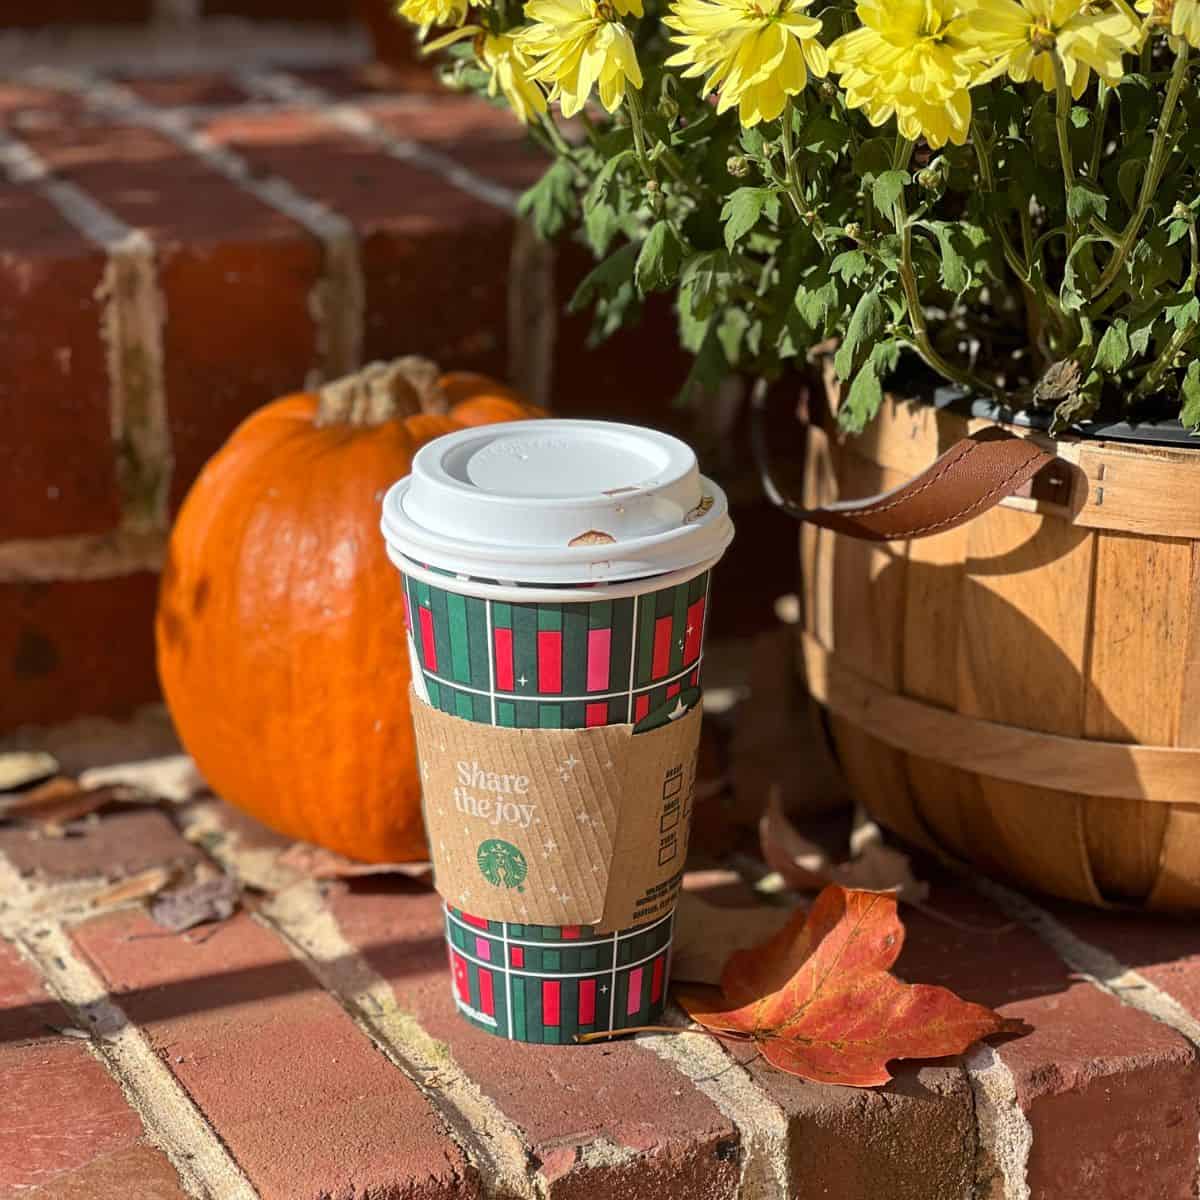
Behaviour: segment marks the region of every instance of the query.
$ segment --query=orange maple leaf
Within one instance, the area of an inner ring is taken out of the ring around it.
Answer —
[[[888,972],[901,951],[905,934],[894,895],[830,886],[823,890],[808,913],[801,911],[767,942],[755,948],[733,952],[723,968],[720,992],[682,989],[676,996],[693,1020],[714,1033],[757,1043],[764,1057],[777,1068],[816,1081],[863,1087],[885,1084],[891,1077],[885,1065],[892,1059],[933,1058],[959,1054],[980,1039],[996,1034],[1022,1032],[1026,1026],[937,986],[904,983]]]

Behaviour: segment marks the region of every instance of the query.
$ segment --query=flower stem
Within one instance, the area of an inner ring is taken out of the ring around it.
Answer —
[[[656,181],[656,177],[646,151],[645,138],[640,97],[637,91],[631,88],[626,93],[635,153],[647,181]]]
[[[800,181],[794,143],[793,124],[793,102],[790,96],[785,105],[781,120],[781,143],[785,165],[787,191],[798,216],[803,218],[807,210],[804,200]]]
[[[901,241],[901,254],[898,271],[903,290],[912,331],[911,344],[929,367],[946,378],[975,393],[998,396],[998,390],[977,377],[971,372],[957,367],[943,358],[930,339],[913,261],[912,226],[909,220],[903,188],[893,207],[893,222]],[[896,169],[906,170],[910,162],[914,143],[899,137],[893,162]]]
[[[1176,357],[1197,332],[1197,322],[1191,322],[1178,330],[1165,350],[1139,384],[1134,393],[1134,400],[1153,394],[1166,373],[1173,367]]]
[[[553,149],[560,157],[568,159],[572,157],[572,149],[562,136],[550,114],[547,112],[540,114],[540,123]]]
[[[1056,48],[1052,55],[1056,86],[1057,101],[1055,117],[1057,136],[1065,188],[1065,200],[1069,208],[1071,193],[1077,182],[1073,153],[1070,143],[1070,115],[1072,104],[1071,94],[1062,60]],[[1077,227],[1074,221],[1068,217],[1067,251],[1069,256],[1077,237]]]
[[[1116,282],[1137,240],[1165,168],[1171,141],[1171,128],[1174,116],[1189,70],[1189,46],[1183,42],[1178,51],[1162,113],[1153,141],[1150,159],[1142,184],[1137,204],[1113,257],[1098,281],[1093,296],[1093,302],[1101,312],[1108,307],[1111,300],[1106,294]]]

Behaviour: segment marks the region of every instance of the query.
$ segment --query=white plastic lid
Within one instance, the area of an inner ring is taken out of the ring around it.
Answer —
[[[383,500],[382,532],[394,553],[457,574],[527,583],[582,583],[663,574],[718,559],[734,535],[722,489],[700,475],[693,450],[677,438],[641,427],[597,421],[541,420],[476,427],[437,438],[415,454],[411,475],[395,484]]]

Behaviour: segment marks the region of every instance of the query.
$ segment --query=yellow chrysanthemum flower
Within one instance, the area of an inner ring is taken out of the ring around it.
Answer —
[[[1139,12],[1151,18],[1155,24],[1168,28],[1173,36],[1182,38],[1195,48],[1200,48],[1200,0],[1138,0],[1136,7]]]
[[[532,116],[545,113],[547,109],[546,98],[540,87],[530,78],[528,61],[512,34],[492,35],[477,25],[467,25],[426,45],[422,53],[429,54],[469,37],[473,37],[476,60],[489,72],[488,94],[493,97],[502,92],[510,108],[521,122],[528,124]]]
[[[462,24],[466,18],[470,0],[403,0],[398,5],[396,11],[402,17],[420,28],[422,36],[433,26],[457,26]]]
[[[643,81],[630,31],[619,21],[619,13],[642,15],[642,0],[551,0],[530,0],[525,6],[525,16],[533,22],[517,34],[518,49],[534,63],[529,76],[550,86],[550,99],[559,102],[563,116],[571,117],[583,108],[594,86],[602,104],[611,113],[623,102],[627,83],[640,90]]]
[[[969,90],[977,74],[980,55],[965,41],[963,12],[960,0],[859,0],[856,11],[863,26],[839,38],[829,49],[830,68],[839,75],[850,107],[864,109],[872,124],[879,127],[895,116],[902,135],[912,141],[922,136],[936,149],[948,142],[965,143],[973,114]]]
[[[547,108],[546,99],[542,89],[530,77],[528,59],[518,46],[515,37],[509,34],[497,35],[486,35],[477,50],[478,59],[490,70],[489,95],[495,97],[497,90],[502,92],[515,115],[524,123],[528,123],[532,116],[545,113]]]
[[[1111,85],[1119,82],[1123,74],[1123,56],[1140,45],[1142,32],[1126,5],[1082,0],[967,0],[967,38],[975,47],[998,61],[986,78],[1006,73],[1017,83],[1037,79],[1048,92],[1056,88],[1054,61],[1055,52],[1062,62],[1067,81],[1076,99],[1083,94],[1093,70]]]
[[[741,124],[748,127],[780,117],[788,97],[804,90],[810,73],[823,78],[828,72],[827,52],[818,40],[822,23],[803,14],[813,0],[675,0],[664,23],[678,33],[671,39],[683,48],[667,61],[667,66],[687,66],[684,77],[708,75],[703,86],[706,92],[719,91],[718,113],[737,105]]]

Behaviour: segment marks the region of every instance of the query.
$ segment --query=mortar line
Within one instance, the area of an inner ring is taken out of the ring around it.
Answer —
[[[155,1050],[144,1031],[114,1002],[101,978],[74,947],[61,921],[31,911],[38,895],[0,853],[0,894],[24,902],[24,919],[6,920],[0,934],[10,940],[53,995],[90,1035],[87,1048],[112,1077],[140,1119],[150,1140],[165,1154],[189,1193],[204,1200],[259,1200],[257,1192],[221,1138]]]
[[[993,1046],[980,1042],[963,1056],[962,1065],[972,1094],[972,1115],[975,1137],[972,1195],[995,1200],[1031,1200],[1027,1177],[1034,1136],[1032,1125],[1021,1107],[1017,1095],[1015,1077]]]
[[[242,154],[211,139],[184,111],[156,107],[128,88],[88,72],[36,67],[23,74],[28,81],[77,95],[90,108],[160,134],[272,210],[290,219],[312,236],[322,248],[323,274],[309,294],[309,309],[316,333],[320,367],[316,377],[309,376],[309,385],[347,374],[360,366],[365,329],[365,285],[358,237],[352,221],[276,174],[258,172]]]
[[[123,527],[138,533],[167,527],[167,502],[173,459],[168,421],[164,374],[163,328],[166,320],[165,304],[159,287],[155,246],[147,233],[130,225],[71,181],[57,177],[31,147],[9,133],[0,131],[0,171],[14,182],[34,188],[50,202],[68,224],[106,253],[106,267],[95,297],[100,301],[100,337],[106,348],[110,411],[110,429],[115,451]]]
[[[401,1009],[390,986],[343,935],[316,882],[290,873],[289,882],[273,874],[275,852],[241,851],[236,846],[237,835],[224,830],[215,807],[201,806],[180,816],[187,827],[196,826],[220,832],[225,839],[209,851],[220,864],[246,882],[274,891],[271,899],[254,909],[253,918],[273,932],[380,1052],[414,1085],[444,1122],[448,1134],[478,1174],[486,1196],[496,1200],[545,1200],[541,1179],[532,1173],[523,1133],[455,1062],[446,1047],[428,1034],[414,1015]]]
[[[165,562],[166,536],[162,529],[143,532],[118,528],[110,533],[60,536],[38,539],[17,539],[0,543],[0,583],[52,582],[62,580],[97,580],[114,578],[141,572],[158,573]]]
[[[339,100],[318,87],[304,82],[284,71],[252,70],[239,73],[238,80],[250,94],[314,109],[333,125],[369,143],[390,156],[436,174],[460,190],[493,207],[510,214],[515,213],[519,200],[518,192],[484,178],[449,156],[418,141],[393,134],[372,115],[368,108],[354,102]]]
[[[1187,1012],[1181,1004],[1134,969],[1128,967],[1108,952],[1087,942],[1072,932],[1047,911],[1025,896],[990,879],[979,877],[971,881],[975,890],[991,901],[1007,915],[1025,925],[1070,968],[1094,986],[1108,993],[1124,1005],[1136,1009],[1169,1026],[1200,1050],[1200,1021]]]
[[[694,1084],[736,1128],[741,1145],[740,1175],[737,1193],[739,1200],[787,1200],[795,1194],[790,1167],[790,1121],[784,1109],[754,1080],[753,1075],[713,1038],[656,1034],[637,1037],[634,1045],[663,1059]],[[664,1022],[682,1027],[691,1022],[672,1004],[664,1015]]]

